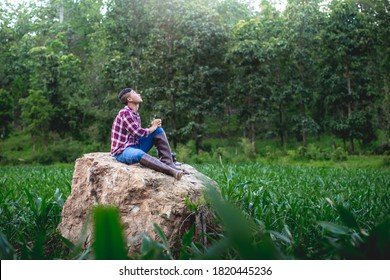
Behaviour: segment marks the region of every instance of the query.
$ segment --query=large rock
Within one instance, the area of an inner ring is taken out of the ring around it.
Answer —
[[[130,254],[138,252],[142,240],[139,237],[145,234],[155,240],[159,239],[152,224],[157,223],[166,235],[171,246],[175,246],[185,231],[195,223],[196,227],[196,232],[200,233],[204,231],[209,215],[207,209],[200,207],[204,210],[191,214],[186,206],[185,199],[197,203],[202,196],[202,192],[207,184],[216,184],[212,180],[199,172],[189,165],[183,164],[184,176],[178,181],[172,177],[144,167],[138,164],[128,165],[118,162],[107,153],[90,153],[76,160],[71,193],[64,205],[62,213],[62,220],[58,227],[62,235],[74,243],[83,242],[85,247],[89,246],[93,238],[91,222],[85,225],[91,208],[95,205],[113,205],[118,206],[128,242],[128,250]],[[85,234],[81,234],[84,225]]]

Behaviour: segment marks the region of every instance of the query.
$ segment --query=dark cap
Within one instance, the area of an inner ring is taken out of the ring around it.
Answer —
[[[118,96],[118,98],[122,103],[122,99],[121,101],[123,95],[127,93],[132,91],[132,88],[125,88],[121,90]]]

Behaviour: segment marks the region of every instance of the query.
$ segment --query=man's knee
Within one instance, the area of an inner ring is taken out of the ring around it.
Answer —
[[[163,128],[159,127],[158,127],[155,132],[155,135],[159,134],[164,132]]]
[[[136,153],[134,153],[134,157],[133,157],[135,162],[132,163],[136,163],[140,162],[141,159],[145,153],[145,152],[140,149],[139,150],[138,148]]]
[[[145,152],[140,149],[132,148],[128,148],[124,150],[122,154],[116,157],[117,160],[123,163],[130,164],[138,163],[141,159]]]

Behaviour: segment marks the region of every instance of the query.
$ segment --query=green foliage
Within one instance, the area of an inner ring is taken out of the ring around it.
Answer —
[[[22,115],[21,115],[23,122],[33,137],[37,135],[41,137],[48,134],[49,130],[50,121],[53,114],[53,107],[40,90],[31,90],[27,98],[19,100],[22,107]]]
[[[252,151],[247,143],[235,144],[245,152],[232,154],[229,149],[225,152],[208,149],[205,144],[210,137],[225,138],[248,138],[254,148],[257,141],[270,135],[283,146],[294,136],[307,148],[309,136],[331,133],[350,143],[350,153],[354,153],[356,140],[366,145],[375,142],[376,136],[389,131],[389,65],[388,44],[390,20],[388,14],[389,5],[386,1],[362,2],[339,0],[320,6],[320,1],[290,1],[283,12],[276,10],[272,1],[264,1],[261,12],[253,12],[245,2],[234,0],[213,1],[199,0],[194,1],[174,0],[166,1],[148,0],[65,1],[38,1],[25,4],[1,3],[0,92],[1,123],[0,127],[1,141],[15,133],[29,131],[33,136],[30,146],[36,146],[38,161],[42,162],[38,146],[48,147],[59,139],[72,139],[97,147],[109,144],[111,123],[120,107],[116,97],[119,90],[126,86],[133,86],[145,96],[141,113],[144,120],[156,116],[161,117],[174,148],[193,139],[195,147],[194,161],[199,163],[218,160],[218,154],[237,162],[264,154],[264,149]]]
[[[322,70],[324,90],[327,94],[324,101],[331,106],[333,114],[330,115],[331,123],[331,127],[336,136],[350,141],[350,153],[354,153],[354,139],[358,139],[368,143],[375,139],[375,124],[370,112],[373,107],[369,108],[365,105],[369,103],[374,103],[377,98],[378,91],[374,90],[375,86],[370,86],[374,78],[377,74],[377,65],[371,61],[373,50],[373,43],[376,39],[377,26],[374,22],[374,19],[364,15],[360,10],[359,6],[351,1],[332,1],[330,14],[325,23],[325,27],[322,31],[321,37],[322,47],[324,54],[322,65]]]
[[[1,140],[7,137],[9,134],[11,130],[11,121],[13,120],[13,116],[12,112],[13,110],[13,106],[12,99],[9,93],[5,90],[0,88],[0,140]]]
[[[265,148],[265,156],[268,161],[272,161],[271,162],[276,160],[282,156],[282,152],[279,150],[272,147],[268,145]]]
[[[332,154],[332,160],[337,161],[343,161],[347,160],[348,157],[347,152],[346,152],[340,147],[339,147],[335,149]]]
[[[383,166],[388,167],[390,167],[390,157],[384,157],[383,160]]]
[[[257,155],[255,152],[254,145],[246,138],[237,139],[237,144],[233,147],[222,145],[221,143],[217,143],[215,146],[210,144],[208,148],[210,151],[201,150],[196,154],[196,148],[195,141],[191,140],[185,145],[179,144],[176,152],[178,161],[183,161],[189,163],[194,163],[198,164],[207,163],[219,163],[221,158],[225,162],[229,162],[240,163],[250,161],[254,161]]]
[[[340,147],[337,148],[332,150],[328,149],[324,149],[313,144],[309,144],[307,148],[303,146],[298,147],[297,152],[294,156],[298,159],[303,159],[317,161],[325,161],[329,160],[338,161],[346,161],[348,157],[348,154]]]
[[[35,151],[31,150],[30,144],[32,140],[31,136],[24,134],[18,134],[10,137],[0,144],[0,150],[2,150],[0,158],[0,164],[7,165],[30,164],[42,164],[65,163],[74,162],[77,158],[86,153],[98,150],[109,150],[109,145],[101,146],[96,143],[87,143],[67,138],[60,139],[59,135],[54,135],[50,134],[49,138],[54,140],[49,142],[45,147],[43,143],[38,143],[35,147]]]
[[[238,147],[239,145],[240,151],[245,159],[250,160],[254,160],[256,156],[255,148],[253,144],[251,143],[250,143],[249,139],[245,138],[241,138]]]

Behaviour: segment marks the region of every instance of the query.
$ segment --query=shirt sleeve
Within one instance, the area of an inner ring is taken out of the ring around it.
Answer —
[[[131,113],[126,113],[123,117],[123,123],[126,130],[130,132],[129,133],[135,136],[140,137],[149,136],[150,134],[150,130],[148,129],[142,128],[139,122],[133,117]]]

